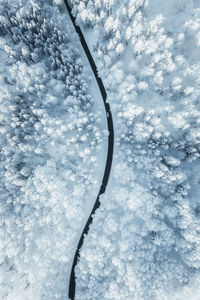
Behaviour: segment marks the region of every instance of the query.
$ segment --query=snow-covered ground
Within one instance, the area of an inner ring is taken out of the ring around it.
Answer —
[[[73,257],[82,231],[100,188],[107,154],[107,127],[103,102],[85,56],[66,10],[60,11],[49,1],[15,1],[0,1],[0,66],[1,70],[0,85],[0,123],[1,143],[0,158],[1,162],[0,169],[0,294],[0,299],[11,300],[68,299],[68,284]]]
[[[84,30],[87,42],[96,53],[97,64],[108,94],[108,100],[111,104],[115,128],[115,150],[111,178],[105,195],[101,197],[102,205],[96,214],[88,235],[85,239],[81,254],[81,258],[76,270],[77,279],[76,300],[103,300],[184,299],[189,298],[199,300],[200,258],[200,237],[199,233],[200,223],[199,213],[200,203],[199,196],[200,164],[199,160],[200,152],[199,126],[200,114],[199,107],[200,91],[199,87],[200,79],[199,23],[200,5],[199,1],[188,0],[178,1],[141,0],[113,1],[100,0],[72,1],[74,14]]]

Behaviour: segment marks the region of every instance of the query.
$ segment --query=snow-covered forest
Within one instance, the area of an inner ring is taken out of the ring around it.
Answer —
[[[84,35],[106,89],[113,116],[115,137],[114,150],[114,159],[106,192],[100,197],[101,205],[95,215],[80,252],[80,260],[75,268],[76,280],[75,300],[169,300],[200,299],[200,1],[195,0],[69,0],[73,14]],[[68,299],[68,284],[72,262],[79,238],[89,215],[101,185],[107,151],[107,129],[105,113],[100,95],[92,72],[62,0],[0,0],[0,161],[0,300],[61,300]]]
[[[91,75],[80,52],[78,40],[73,28],[66,15],[60,16],[59,10],[49,1],[24,1],[20,3],[12,1],[0,1],[0,65],[1,69],[0,98],[1,165],[0,198],[0,299],[20,300],[53,299],[67,299],[68,288],[67,277],[69,276],[74,249],[91,206],[95,198],[101,183],[102,172],[99,164],[104,164],[104,158],[102,154],[107,134],[103,121],[104,119],[98,99],[94,99],[89,92],[90,86],[88,79]]]
[[[200,88],[200,1],[187,1],[129,0],[125,1],[89,0],[87,1],[72,1],[74,14],[89,40],[98,64],[99,72],[103,79],[114,116],[115,130],[115,143],[114,162],[109,188],[102,198],[101,210],[97,211],[92,225],[81,252],[81,259],[76,269],[77,279],[77,299],[129,299],[182,299],[189,297],[196,300],[200,299],[199,281],[200,277],[200,184],[200,127]],[[94,37],[91,41],[91,31]]]

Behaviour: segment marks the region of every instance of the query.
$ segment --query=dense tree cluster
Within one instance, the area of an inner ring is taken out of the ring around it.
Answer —
[[[139,43],[135,51],[137,54],[137,49],[142,42],[138,38],[143,30],[142,26],[137,22],[142,22],[144,10],[147,3],[147,0],[128,0],[121,2],[117,0],[101,0],[97,1],[93,0],[81,1],[83,0],[75,1],[71,0],[73,7],[73,12],[77,18],[77,22],[82,23],[87,28],[93,27],[94,34],[98,35],[98,45],[96,49],[98,57],[108,63],[109,60],[116,62],[124,52],[128,44],[135,44]]]
[[[96,198],[101,181],[101,175],[97,166],[102,144],[106,137],[101,120],[102,116],[98,106],[89,94],[82,61],[71,25],[60,15],[60,24],[57,19],[58,11],[48,2],[39,2],[29,1],[21,7],[19,2],[0,1],[0,53],[1,59],[0,66],[1,70],[0,81],[0,178],[0,299],[65,299],[68,292],[67,280],[70,271],[74,248],[86,217],[88,204]]]

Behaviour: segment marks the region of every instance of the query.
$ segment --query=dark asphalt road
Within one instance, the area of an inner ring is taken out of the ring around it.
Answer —
[[[107,160],[106,162],[104,174],[101,187],[99,192],[95,203],[91,213],[86,224],[84,228],[77,247],[72,266],[69,287],[69,291],[68,295],[71,300],[74,300],[75,294],[76,284],[75,279],[75,268],[80,256],[79,252],[81,247],[82,247],[84,238],[87,234],[89,230],[89,227],[92,222],[95,211],[99,208],[100,205],[99,196],[105,192],[109,177],[112,163],[114,143],[114,132],[113,125],[112,114],[110,110],[110,104],[106,103],[107,95],[103,83],[101,79],[98,75],[97,68],[89,49],[86,42],[81,30],[79,26],[77,26],[75,22],[75,18],[73,17],[71,8],[66,0],[64,0],[67,9],[75,29],[78,34],[83,48],[86,54],[91,67],[95,77],[101,93],[107,119],[107,124],[109,133],[108,140]]]

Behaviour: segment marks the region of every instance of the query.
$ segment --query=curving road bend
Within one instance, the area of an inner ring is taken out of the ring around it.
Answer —
[[[84,50],[87,57],[96,80],[101,93],[105,109],[107,120],[107,125],[109,133],[108,140],[108,144],[107,157],[104,174],[101,186],[95,203],[91,213],[84,228],[78,244],[74,258],[70,277],[69,290],[68,295],[71,300],[74,300],[75,294],[76,285],[75,270],[76,265],[80,257],[80,248],[82,247],[84,238],[87,234],[89,230],[89,227],[92,222],[95,211],[99,208],[100,205],[99,196],[105,192],[109,177],[112,163],[114,143],[114,132],[113,125],[112,114],[110,110],[110,104],[106,103],[107,95],[103,83],[101,79],[98,75],[97,68],[89,49],[86,42],[81,30],[79,26],[76,25],[75,20],[72,14],[72,10],[70,6],[66,0],[64,0],[67,9],[75,29],[79,36],[81,44]]]

